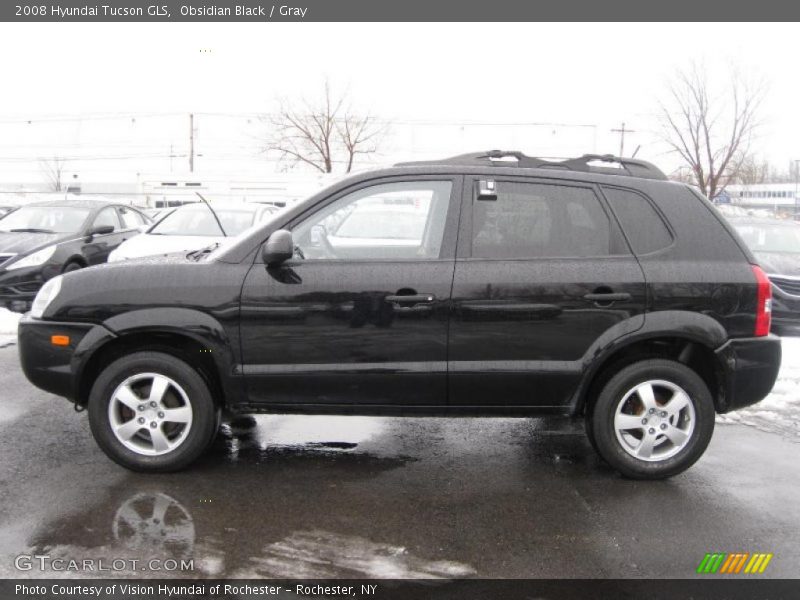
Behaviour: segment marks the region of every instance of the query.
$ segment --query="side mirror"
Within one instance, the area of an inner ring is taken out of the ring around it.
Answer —
[[[281,229],[273,232],[269,237],[262,247],[261,253],[263,262],[268,266],[276,266],[291,258],[294,254],[294,242],[290,231]]]
[[[103,225],[97,226],[91,228],[87,233],[87,237],[91,238],[96,235],[104,235],[108,234],[113,233],[114,227],[110,225]]]
[[[144,233],[148,231],[152,226],[152,222],[147,224],[143,224],[136,228],[139,233]]]

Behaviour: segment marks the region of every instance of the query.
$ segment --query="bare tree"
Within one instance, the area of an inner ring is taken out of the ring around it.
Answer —
[[[335,97],[326,81],[323,98],[315,102],[304,100],[298,102],[280,101],[279,111],[265,118],[273,131],[266,149],[279,152],[281,158],[308,165],[323,173],[332,173],[337,164],[341,163],[346,173],[352,170],[356,156],[377,153],[379,141],[386,129],[369,114],[359,114],[353,110],[348,93]]]
[[[62,179],[66,161],[59,157],[54,157],[51,159],[46,159],[40,160],[40,167],[48,186],[48,191],[58,192],[62,191]]]
[[[748,155],[751,142],[759,123],[758,116],[760,106],[764,93],[764,85],[760,82],[755,83],[742,77],[737,69],[731,69],[726,92],[720,95],[713,93],[707,72],[703,67],[693,64],[689,69],[678,72],[670,84],[668,101],[660,106],[663,123],[663,138],[691,170],[696,185],[710,198],[714,198],[739,172]]]
[[[732,183],[747,185],[755,185],[776,182],[774,180],[777,174],[769,163],[752,155],[745,155],[739,166],[737,173],[731,179]]]
[[[378,152],[378,143],[384,133],[385,128],[375,124],[374,119],[369,115],[361,116],[345,114],[343,122],[338,125],[338,133],[346,153],[346,172],[350,173],[356,156],[372,154]]]

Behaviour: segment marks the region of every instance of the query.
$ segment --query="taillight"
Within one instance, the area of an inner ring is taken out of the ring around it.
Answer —
[[[752,269],[756,278],[757,286],[757,307],[755,329],[755,336],[765,336],[769,334],[771,322],[772,296],[772,290],[770,281],[764,272],[759,266],[753,265]]]

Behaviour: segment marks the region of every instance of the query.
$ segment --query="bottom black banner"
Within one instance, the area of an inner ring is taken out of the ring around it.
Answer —
[[[18,599],[79,600],[99,598],[105,600],[206,600],[238,599],[247,600],[266,599],[273,600],[303,598],[326,599],[355,598],[359,600],[474,599],[533,600],[593,599],[700,600],[764,600],[800,598],[800,580],[715,579],[685,579],[550,580],[243,580],[115,580],[107,579],[53,580],[0,580],[0,596],[1,600]]]

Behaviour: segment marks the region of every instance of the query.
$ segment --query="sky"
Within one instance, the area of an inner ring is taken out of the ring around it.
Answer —
[[[618,153],[620,123],[635,131],[626,136],[625,153],[652,160],[669,171],[679,163],[656,138],[658,108],[672,74],[694,61],[703,63],[722,96],[730,64],[768,83],[762,110],[763,123],[753,150],[782,168],[800,155],[799,79],[796,75],[798,24],[583,24],[255,23],[211,24],[5,23],[0,26],[0,90],[0,180],[35,179],[43,157],[57,155],[75,157],[72,166],[87,177],[124,177],[132,172],[185,168],[188,139],[188,113],[196,113],[197,168],[212,170],[251,170],[265,163],[259,153],[266,125],[257,115],[274,109],[276,98],[318,97],[326,77],[335,89],[348,90],[356,106],[390,123],[381,162],[503,147],[548,156],[578,155],[585,152]]]

